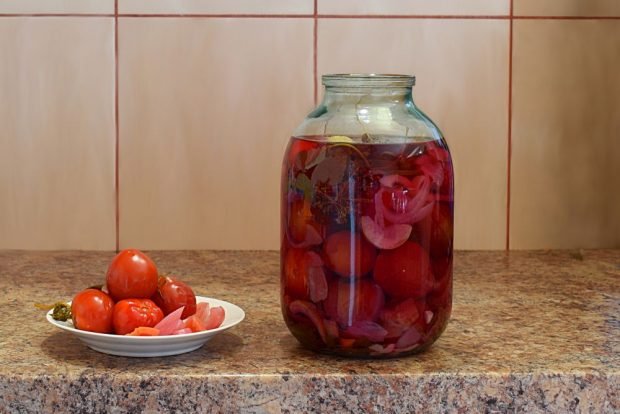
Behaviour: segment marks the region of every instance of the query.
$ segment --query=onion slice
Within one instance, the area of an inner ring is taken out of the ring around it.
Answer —
[[[383,342],[387,334],[387,330],[386,330],[380,325],[374,322],[370,321],[358,321],[346,329],[345,333],[350,336],[358,338],[365,338],[373,342]]]
[[[181,318],[184,308],[184,306],[174,311],[169,314],[154,327],[159,330],[159,335],[170,335],[177,330],[182,329],[184,324]]]
[[[412,226],[408,224],[395,224],[382,227],[368,216],[362,216],[361,221],[362,232],[367,239],[378,248],[386,250],[398,248],[407,241],[412,231]]]
[[[289,309],[293,315],[300,315],[306,317],[313,323],[317,330],[323,342],[327,343],[327,333],[322,319],[315,305],[309,302],[301,300],[295,300],[289,304]]]

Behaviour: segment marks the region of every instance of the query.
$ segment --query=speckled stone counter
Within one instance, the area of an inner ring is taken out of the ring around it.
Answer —
[[[201,294],[234,302],[246,310],[246,320],[192,353],[173,357],[142,359],[109,356],[90,350],[70,334],[52,327],[32,303],[68,299],[80,288],[100,283],[113,253],[95,252],[0,252],[0,412],[198,412],[251,413],[308,412],[582,412],[605,413],[620,412],[620,251],[550,252],[460,252],[456,254],[453,317],[442,337],[425,354],[388,361],[350,360],[318,355],[302,349],[284,327],[279,308],[278,252],[155,252],[151,254],[161,271],[182,275]]]

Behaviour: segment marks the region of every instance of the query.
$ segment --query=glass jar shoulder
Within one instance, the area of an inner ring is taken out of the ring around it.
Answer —
[[[372,143],[382,143],[387,144],[436,141],[445,144],[442,133],[432,120],[411,102],[407,104],[398,103],[388,104],[384,102],[380,104],[363,103],[348,103],[327,105],[323,103],[313,110],[295,130],[292,136],[299,137],[312,137],[311,139],[323,141],[338,141],[344,138],[351,139],[347,142]]]

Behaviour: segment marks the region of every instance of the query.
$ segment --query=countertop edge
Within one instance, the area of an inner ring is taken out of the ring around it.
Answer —
[[[98,373],[93,370],[78,376],[57,375],[32,377],[15,375],[0,375],[0,405],[10,412],[96,412],[114,409],[164,410],[235,412],[297,412],[306,410],[363,412],[374,411],[385,412],[466,408],[470,410],[492,412],[520,411],[533,412],[588,412],[608,413],[620,411],[620,373],[591,371],[568,373],[554,372],[497,374],[452,373],[380,374],[349,374],[327,375],[321,374],[225,375],[180,376],[170,375],[142,375],[122,376]]]

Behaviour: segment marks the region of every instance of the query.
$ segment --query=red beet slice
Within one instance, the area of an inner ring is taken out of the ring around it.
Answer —
[[[327,333],[324,325],[323,320],[320,315],[316,306],[312,303],[305,301],[300,300],[296,300],[290,303],[289,308],[290,312],[295,316],[301,316],[307,318],[314,325],[318,332],[322,340],[327,344]]]
[[[396,249],[383,251],[378,255],[374,271],[374,279],[384,292],[395,298],[400,298],[404,299],[421,297],[427,294],[434,286],[434,279],[430,269],[430,263],[428,254],[419,244],[408,241]]]
[[[412,226],[407,224],[396,224],[383,227],[378,224],[368,216],[363,216],[361,219],[361,225],[364,236],[375,246],[381,249],[393,249],[399,247],[407,241],[412,231]]]

